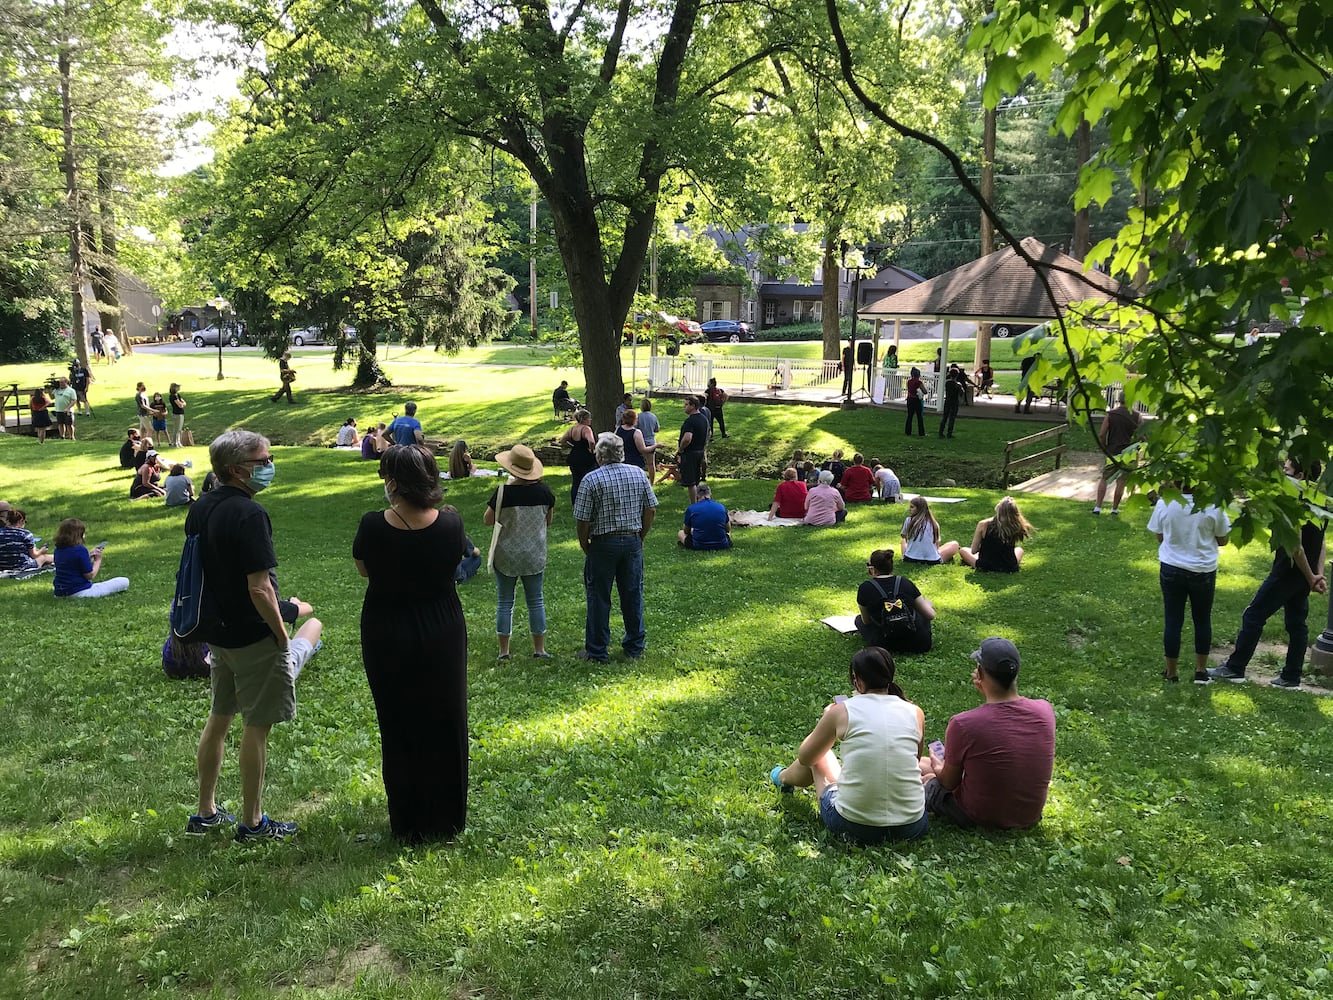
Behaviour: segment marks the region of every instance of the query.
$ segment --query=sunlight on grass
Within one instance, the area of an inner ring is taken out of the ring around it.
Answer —
[[[1258,709],[1253,696],[1243,689],[1246,686],[1226,683],[1220,684],[1215,683],[1208,688],[1212,705],[1219,714],[1227,716],[1250,716],[1256,714]]]

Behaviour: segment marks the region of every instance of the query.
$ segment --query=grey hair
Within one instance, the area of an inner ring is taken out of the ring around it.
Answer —
[[[591,419],[591,414],[586,408],[580,408],[574,412],[574,418],[577,423],[583,423]]]
[[[269,448],[269,441],[261,435],[244,429],[236,428],[225,431],[212,441],[209,447],[210,462],[214,473],[224,481],[230,478],[228,469],[232,466],[243,463],[250,458],[253,451]]]
[[[711,487],[708,483],[697,484],[696,491],[696,495],[700,497],[711,497]]]
[[[594,447],[594,453],[599,465],[613,464],[623,462],[625,453],[623,440],[616,434],[611,432],[604,432],[599,434]]]
[[[818,480],[819,484],[825,486],[832,486],[834,478],[832,470],[823,470],[819,472]]]

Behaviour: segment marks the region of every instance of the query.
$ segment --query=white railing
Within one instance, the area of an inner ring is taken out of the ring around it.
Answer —
[[[683,357],[659,355],[650,360],[647,376],[648,387],[653,390],[675,390],[702,393],[711,377],[731,392],[825,390],[835,395],[843,384],[838,360],[773,358],[738,355],[715,357],[688,355]],[[884,397],[890,401],[904,398],[907,373],[900,370],[884,374],[876,367],[871,372],[872,395],[876,395],[878,379],[885,378]],[[933,403],[938,393],[938,376],[927,374],[921,376],[927,395],[927,405]],[[864,366],[856,366],[854,389],[860,389],[865,385]]]

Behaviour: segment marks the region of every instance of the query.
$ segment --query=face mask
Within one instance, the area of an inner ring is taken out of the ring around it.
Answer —
[[[384,495],[386,504],[393,506],[393,495],[386,481],[384,485]]]
[[[250,488],[257,493],[267,488],[273,481],[277,470],[272,462],[266,465],[257,466],[252,469],[248,484]]]

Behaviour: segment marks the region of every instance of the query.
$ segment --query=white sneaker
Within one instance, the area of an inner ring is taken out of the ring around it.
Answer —
[[[1101,513],[1101,509],[1098,505],[1092,508],[1091,514],[1098,515]]]

